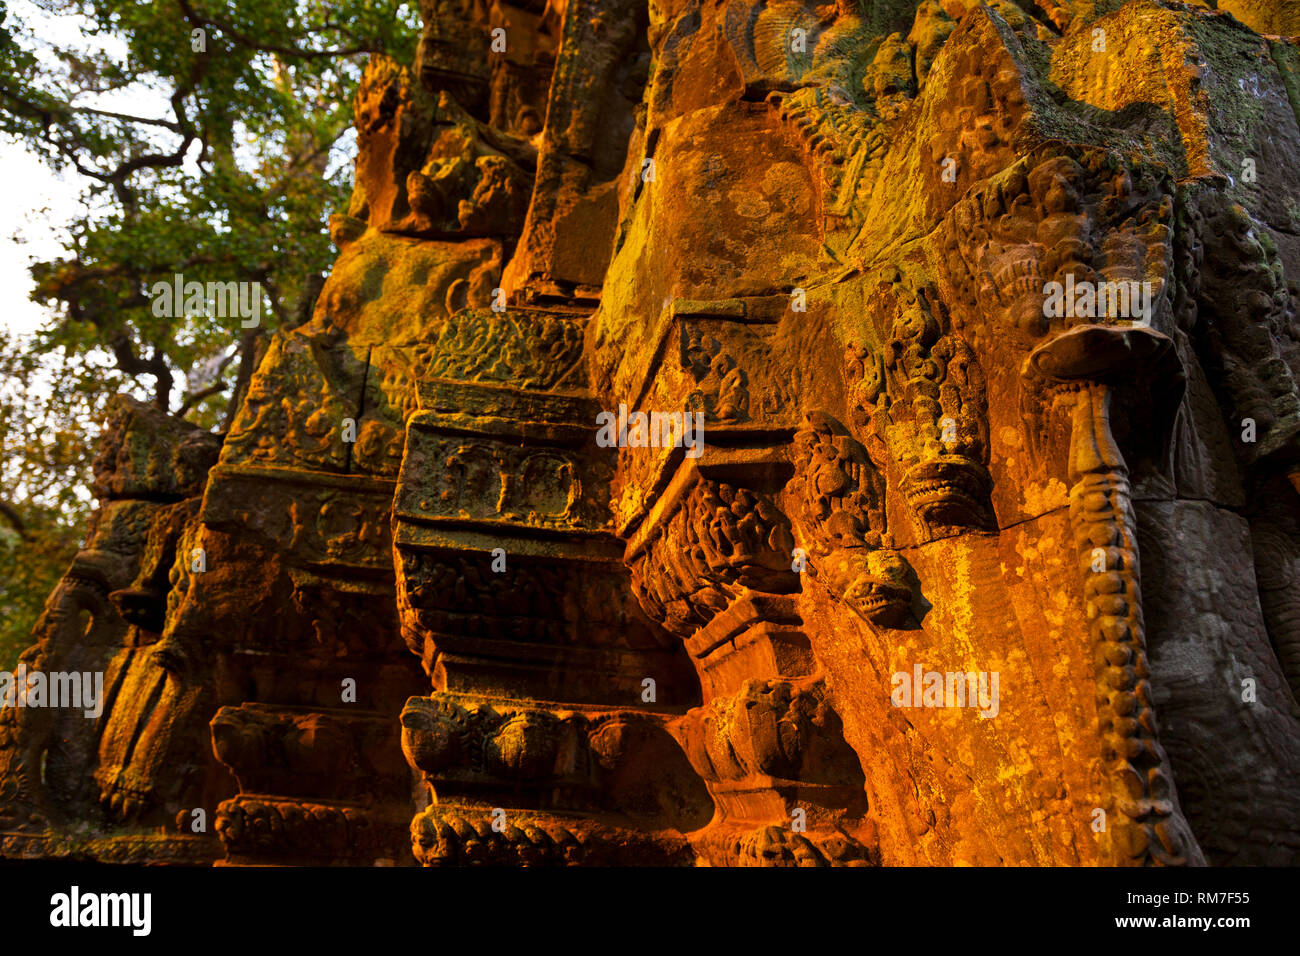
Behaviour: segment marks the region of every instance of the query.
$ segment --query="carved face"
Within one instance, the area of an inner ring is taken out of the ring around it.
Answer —
[[[549,848],[551,844],[549,836],[538,827],[529,825],[524,827],[512,841],[515,849],[518,865],[526,867],[531,866],[539,866],[549,862]]]
[[[472,866],[483,866],[488,864],[491,860],[494,837],[489,825],[478,821],[462,821],[462,825],[456,829],[461,839],[461,853],[458,861],[461,865]]]
[[[429,807],[411,821],[411,839],[413,856],[424,866],[433,867],[453,865],[457,862],[457,847],[459,840],[456,831]]]

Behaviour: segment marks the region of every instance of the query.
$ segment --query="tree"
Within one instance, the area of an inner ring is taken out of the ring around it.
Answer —
[[[329,212],[345,206],[351,177],[348,143],[355,89],[368,54],[383,53],[410,63],[420,27],[413,7],[393,0],[338,0],[328,3],[287,0],[97,0],[27,3],[23,22],[0,0],[0,133],[15,138],[58,170],[73,171],[85,181],[85,213],[67,226],[72,239],[64,257],[32,265],[35,300],[49,307],[50,321],[34,337],[0,335],[0,441],[5,457],[0,478],[0,667],[8,657],[3,649],[24,640],[42,602],[71,556],[91,502],[87,484],[96,421],[109,395],[123,389],[206,428],[227,427],[272,330],[306,320],[333,255],[326,227]],[[150,292],[176,275],[197,283],[258,283],[266,299],[255,326],[211,308],[160,310]],[[43,13],[78,18],[85,43],[50,45],[31,24]]]

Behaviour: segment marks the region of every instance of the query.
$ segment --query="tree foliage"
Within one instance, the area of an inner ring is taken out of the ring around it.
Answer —
[[[47,0],[19,3],[0,1],[0,132],[84,184],[83,213],[64,226],[71,239],[62,257],[33,264],[34,299],[48,308],[49,322],[34,336],[0,335],[0,442],[4,455],[0,501],[0,667],[24,638],[42,602],[73,553],[91,501],[87,490],[96,424],[109,395],[124,389],[207,428],[225,428],[272,330],[305,319],[333,255],[326,228],[328,213],[344,206],[351,178],[349,140],[353,96],[368,54],[380,52],[409,63],[420,31],[417,10],[396,0],[155,0]],[[179,273],[189,282],[260,282],[267,304],[257,328],[243,328],[239,316],[155,315],[149,291]],[[78,43],[55,43],[40,34],[53,17],[80,26]]]

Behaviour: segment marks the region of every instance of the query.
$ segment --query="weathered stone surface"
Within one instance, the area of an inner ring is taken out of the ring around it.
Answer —
[[[879,3],[717,0],[492,4],[427,2],[417,64],[372,63],[356,101],[359,152],[355,196],[330,225],[341,254],[308,324],[277,332],[215,462],[217,440],[132,408],[107,435],[96,478],[103,505],[89,541],[41,619],[29,667],[102,669],[112,690],[98,720],[13,708],[0,715],[5,854],[262,863],[477,865],[1099,865],[1294,864],[1300,849],[1300,388],[1300,179],[1300,24],[1294,4],[966,0]]]
[[[177,833],[176,816],[217,801],[231,790],[211,759],[206,724],[213,700],[208,684],[177,679],[159,665],[160,638],[178,598],[179,567],[191,563],[190,548],[197,526],[198,498],[220,443],[212,436],[129,399],[120,399],[113,409],[96,464],[96,487],[102,503],[85,545],[50,599],[33,635],[38,641],[21,656],[29,673],[103,675],[98,707],[7,706],[0,710],[0,828],[0,854],[17,857],[69,856],[118,862],[143,861],[204,862],[221,856],[214,841],[187,828]]]

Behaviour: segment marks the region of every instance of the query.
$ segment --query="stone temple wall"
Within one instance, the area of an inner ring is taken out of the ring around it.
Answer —
[[[594,865],[1289,864],[1300,854],[1300,71],[1300,9],[1274,2],[871,0],[668,0],[421,0],[424,28],[415,64],[372,61],[356,99],[356,190],[329,227],[340,254],[307,324],[277,331],[228,434],[218,437],[122,398],[95,464],[100,507],[84,548],[48,602],[23,662],[29,670],[103,672],[105,704],[97,717],[35,706],[0,709],[0,855],[175,863]]]

